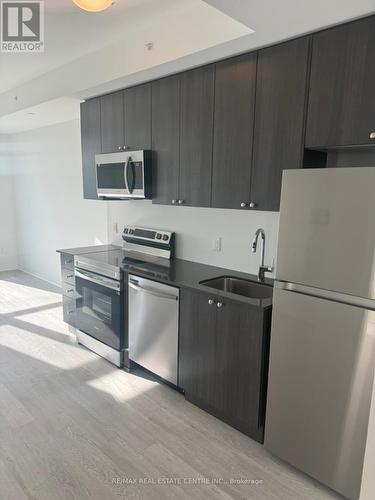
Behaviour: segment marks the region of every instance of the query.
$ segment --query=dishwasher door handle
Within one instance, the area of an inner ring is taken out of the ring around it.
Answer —
[[[143,292],[154,296],[160,298],[166,299],[173,300],[177,301],[179,297],[174,295],[169,294],[162,292],[157,291],[149,288],[142,287],[138,285],[131,281],[129,281],[129,287],[135,290],[136,291]]]

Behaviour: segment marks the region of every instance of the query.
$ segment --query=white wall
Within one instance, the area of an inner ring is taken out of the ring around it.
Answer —
[[[12,150],[14,161],[14,177],[16,220],[19,260],[19,268],[33,274],[55,283],[60,283],[59,257],[56,253],[56,249],[107,243],[107,203],[99,201],[83,200],[82,187],[80,130],[79,120],[75,120],[18,134],[12,136]]]
[[[17,247],[15,222],[14,188],[12,174],[12,161],[10,147],[10,136],[2,135],[0,138],[0,271],[15,269],[17,266]]]
[[[125,224],[172,230],[177,233],[176,248],[177,257],[185,259],[256,274],[259,266],[259,249],[257,255],[251,254],[251,243],[256,229],[262,226],[266,233],[266,264],[271,264],[273,259],[276,259],[277,238],[279,214],[274,212],[264,212],[184,207],[178,207],[154,205],[149,201],[113,202],[108,205],[108,220],[110,237],[116,240],[120,236],[113,233],[114,224],[118,223],[120,231]],[[213,238],[222,237],[222,252],[213,251]]]

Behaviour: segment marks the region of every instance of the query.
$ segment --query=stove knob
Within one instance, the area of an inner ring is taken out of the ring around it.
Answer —
[[[160,240],[162,237],[162,236],[159,232],[156,236],[156,239]]]
[[[125,234],[128,234],[129,231],[128,228],[125,228],[124,231]]]
[[[166,234],[163,235],[163,240],[166,241],[169,239],[169,236]]]
[[[134,230],[133,229],[129,229],[129,234],[133,234],[134,232]]]

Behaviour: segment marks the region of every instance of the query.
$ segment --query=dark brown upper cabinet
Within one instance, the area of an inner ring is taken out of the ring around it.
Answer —
[[[124,108],[124,146],[129,149],[151,150],[151,83],[141,85],[125,89],[123,94]]]
[[[309,52],[309,37],[304,37],[259,51],[258,56],[253,157],[250,199],[256,209],[268,211],[279,211],[282,174],[283,169],[302,168],[303,159],[305,106],[306,101]]]
[[[214,65],[208,65],[181,74],[181,119],[180,142],[180,152],[179,199],[180,203],[191,206],[201,206],[206,207],[210,206],[211,196],[212,154],[213,126],[214,86]]]
[[[153,161],[153,203],[166,204],[164,205],[176,204],[178,197],[180,134],[180,75],[173,75],[173,76],[154,81],[152,83],[152,139]]]
[[[216,63],[214,120],[213,159],[212,192],[212,206],[222,208],[241,208],[242,204],[250,203],[250,186],[252,162],[252,152],[254,119],[257,53],[250,53]]]
[[[375,67],[372,54],[375,43],[375,15],[250,53],[234,57],[87,101],[81,105],[84,198],[96,199],[95,154],[133,149],[151,149],[153,153],[153,203],[239,209],[279,210],[282,170],[286,169],[333,164],[332,155],[344,154],[339,148],[362,146],[368,147],[375,144],[375,100],[372,94],[375,87]],[[345,153],[345,165],[359,163],[358,156]]]
[[[313,36],[313,42],[310,87],[306,139],[306,148],[323,148],[346,146],[375,144],[375,101],[374,97],[375,79],[374,49],[375,45],[375,17],[373,16],[318,33]]]
[[[82,151],[82,167],[84,199],[98,199],[96,185],[95,154],[100,153],[101,151],[101,137],[100,114],[100,98],[94,98],[81,103],[80,108],[81,133]]]
[[[124,116],[123,95],[123,91],[119,91],[111,94],[105,95],[100,98],[101,114],[101,131],[102,153],[108,153],[123,150],[124,146]]]

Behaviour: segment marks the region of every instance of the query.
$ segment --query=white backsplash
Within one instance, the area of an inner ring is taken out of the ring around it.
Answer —
[[[176,231],[176,256],[179,258],[256,274],[259,266],[259,247],[256,255],[251,252],[251,243],[257,228],[262,227],[266,234],[266,244],[265,263],[270,266],[276,257],[279,212],[246,211],[188,207],[177,207],[157,205],[146,201],[130,201],[108,202],[108,217],[109,241],[117,242],[121,241],[121,235],[124,225],[133,225]],[[221,238],[221,251],[213,251],[213,243],[215,238]],[[117,223],[119,234],[114,232]]]

